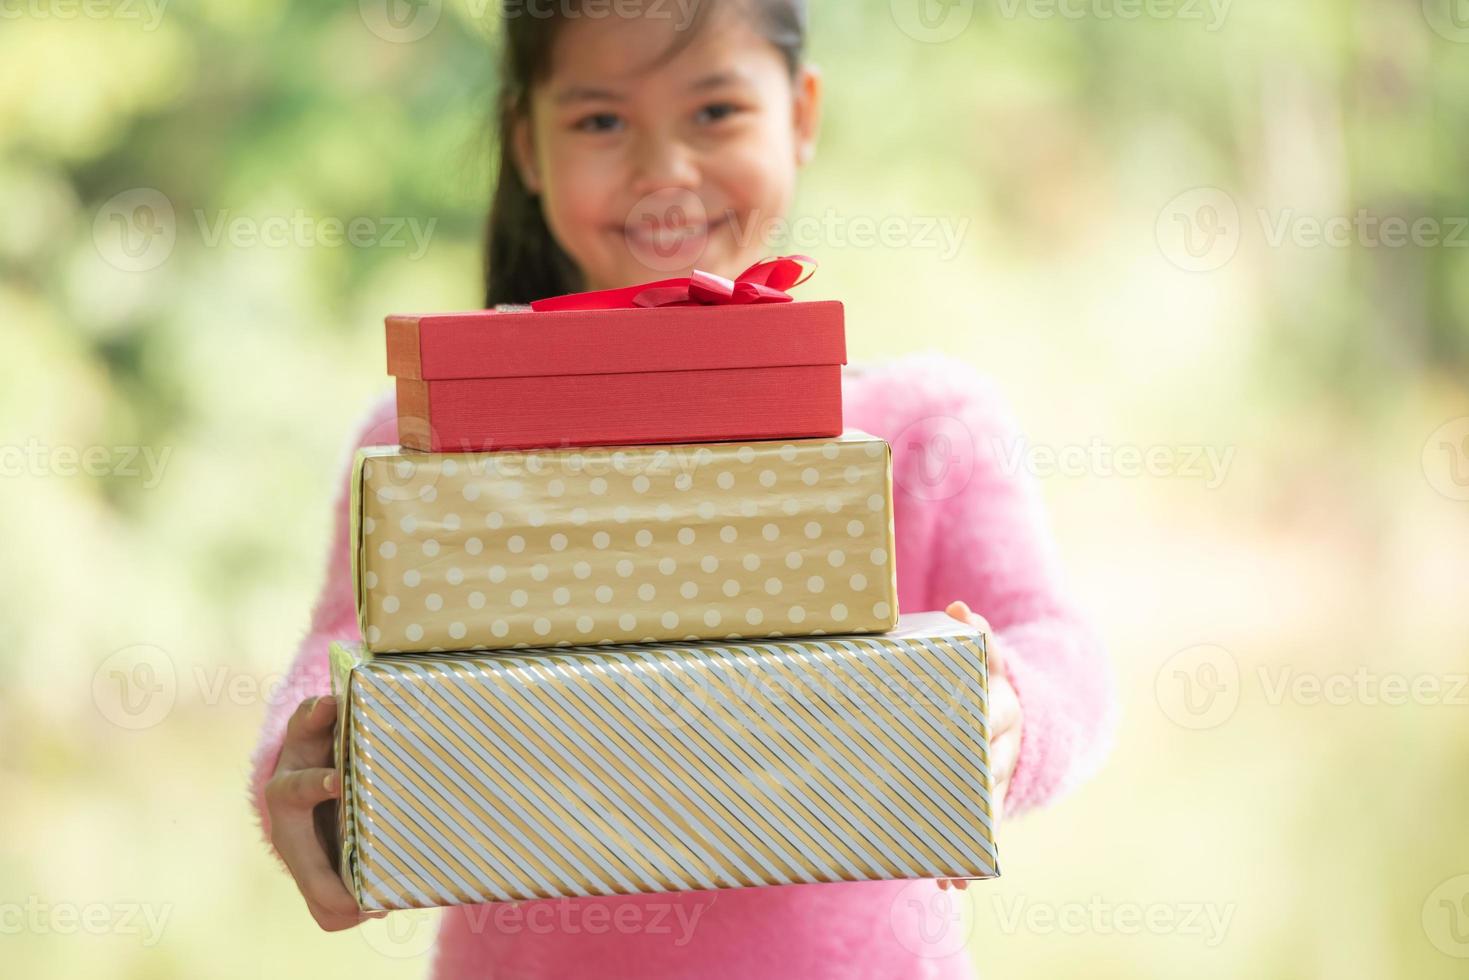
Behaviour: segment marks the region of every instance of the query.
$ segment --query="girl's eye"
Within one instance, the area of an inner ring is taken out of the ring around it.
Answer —
[[[697,121],[701,123],[716,123],[726,120],[740,111],[740,107],[732,103],[725,102],[723,103],[714,103],[701,108],[696,115]]]
[[[574,129],[584,132],[593,133],[605,133],[614,132],[621,128],[622,120],[615,114],[607,112],[591,114],[577,121],[574,125]]]

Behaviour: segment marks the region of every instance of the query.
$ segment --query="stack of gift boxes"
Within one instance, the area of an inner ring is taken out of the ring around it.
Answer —
[[[535,898],[880,879],[997,875],[990,819],[984,635],[939,613],[897,615],[890,446],[842,426],[841,368],[846,359],[842,304],[791,300],[802,265],[790,259],[762,263],[734,282],[703,276],[544,301],[526,310],[388,318],[388,365],[397,382],[400,446],[362,449],[353,468],[351,550],[362,643],[332,648],[334,686],[340,701],[336,759],[342,775],[340,872],[364,909],[395,909]]]

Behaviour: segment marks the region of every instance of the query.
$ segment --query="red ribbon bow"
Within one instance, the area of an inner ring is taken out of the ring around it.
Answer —
[[[814,273],[816,262],[807,256],[794,255],[764,260],[752,266],[734,280],[696,269],[689,277],[676,278],[616,289],[570,294],[537,301],[529,305],[536,312],[598,310],[710,305],[739,305],[793,302],[793,297],[786,291],[806,281]]]

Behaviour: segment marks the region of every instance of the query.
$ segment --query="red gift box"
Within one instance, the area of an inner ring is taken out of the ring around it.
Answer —
[[[559,297],[533,304],[531,309],[388,317],[387,327],[388,370],[396,379],[400,444],[407,448],[431,452],[828,437],[842,432],[841,369],[846,360],[843,307],[839,302],[794,302],[784,290],[803,281],[804,267],[793,257],[761,263],[733,281],[698,272],[691,277],[602,292]]]

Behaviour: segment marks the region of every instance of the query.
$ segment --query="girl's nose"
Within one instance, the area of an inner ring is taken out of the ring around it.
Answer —
[[[635,151],[633,190],[639,197],[669,188],[692,190],[698,186],[700,173],[695,155],[681,140],[650,134],[640,141]]]

